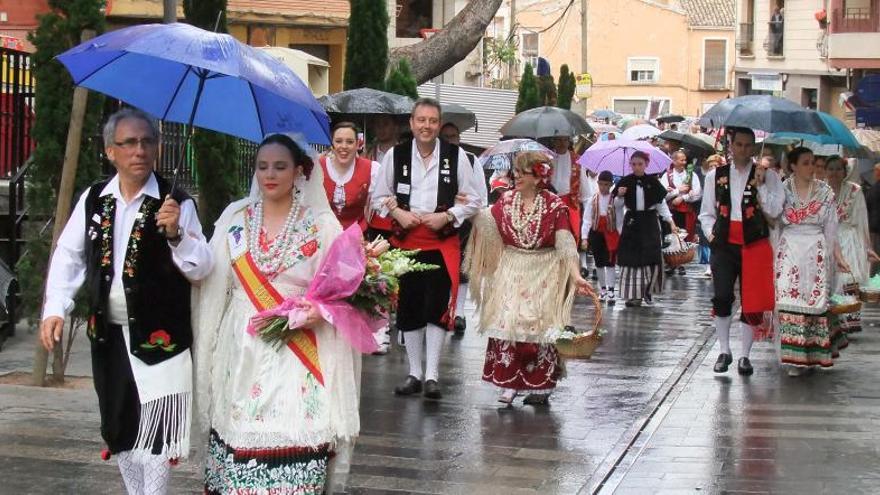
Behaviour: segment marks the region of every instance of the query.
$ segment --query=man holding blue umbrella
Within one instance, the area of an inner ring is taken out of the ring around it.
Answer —
[[[101,434],[108,447],[102,456],[116,455],[128,493],[166,493],[171,463],[188,455],[192,396],[192,378],[190,298],[191,283],[207,276],[214,264],[191,197],[153,172],[158,152],[158,132],[155,122],[139,110],[123,109],[110,117],[104,129],[105,151],[118,172],[113,178],[96,183],[83,193],[60,237],[50,265],[41,328],[41,341],[48,351],[60,343],[65,318],[74,306],[73,296],[85,282],[90,315],[86,332],[91,344],[92,367],[101,418]]]

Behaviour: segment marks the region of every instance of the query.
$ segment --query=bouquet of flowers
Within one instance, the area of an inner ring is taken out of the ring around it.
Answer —
[[[356,223],[350,227],[332,244],[305,294],[301,296],[288,298],[276,307],[257,313],[250,321],[247,332],[278,348],[285,346],[305,324],[311,306],[317,309],[323,319],[332,324],[353,347],[363,353],[370,353],[376,350],[377,345],[372,335],[377,329],[383,326],[389,314],[396,306],[399,289],[399,278],[406,273],[438,269],[440,266],[416,262],[413,258],[417,251],[406,251],[398,249],[386,250],[377,256],[368,256],[368,251],[382,250],[382,245],[387,243],[382,239],[365,247],[360,227]]]

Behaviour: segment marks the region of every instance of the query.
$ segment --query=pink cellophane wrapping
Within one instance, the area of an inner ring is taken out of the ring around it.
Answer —
[[[349,342],[352,347],[363,353],[370,353],[376,350],[377,346],[373,333],[384,325],[383,319],[374,318],[351,306],[345,299],[355,293],[363,280],[366,269],[366,257],[363,245],[363,236],[359,226],[354,223],[333,242],[304,295],[287,299],[274,308],[260,312],[251,318],[247,331],[253,336],[274,318],[287,316],[289,329],[301,327],[307,318],[307,311],[304,301],[311,303],[326,321],[335,327],[338,333]]]

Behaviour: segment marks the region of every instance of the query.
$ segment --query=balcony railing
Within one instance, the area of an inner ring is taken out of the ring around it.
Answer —
[[[751,23],[740,23],[739,28],[739,35],[736,43],[740,55],[744,55],[748,56],[753,55],[753,50],[752,46],[754,38],[754,25]]]
[[[880,9],[874,9],[870,8],[838,8],[833,10],[831,28],[831,33],[857,33],[880,32]]]

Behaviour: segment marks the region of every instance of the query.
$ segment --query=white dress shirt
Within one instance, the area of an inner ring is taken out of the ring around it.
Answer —
[[[434,152],[423,160],[419,153],[414,139],[411,146],[411,158],[410,211],[419,214],[434,213],[437,207],[437,201],[439,174],[440,141],[436,139]],[[459,152],[457,172],[458,192],[467,196],[467,202],[463,204],[456,203],[448,210],[455,218],[454,226],[458,227],[465,220],[476,214],[482,204],[484,195],[475,187],[474,173],[463,149],[459,148]],[[374,210],[379,211],[387,198],[396,197],[394,186],[394,147],[385,155],[376,178],[376,188],[371,203]]]
[[[572,162],[571,153],[567,152],[557,156],[553,161],[553,174],[551,180],[551,184],[556,191],[558,196],[563,196],[569,194],[571,189],[571,167],[579,167],[580,181],[580,188],[578,201],[582,204],[589,200],[594,191],[591,190],[590,181],[585,168],[577,164]]]
[[[85,257],[86,226],[85,202],[89,192],[88,188],[80,197],[59,239],[51,260],[46,287],[46,295],[42,318],[56,316],[65,318],[75,306],[73,298],[85,279],[87,261]],[[159,199],[159,185],[152,173],[147,182],[128,204],[121,193],[118,175],[113,177],[103,189],[100,196],[113,195],[116,201],[113,236],[113,278],[111,284],[111,299],[124,298],[121,275],[124,268],[125,255],[136,216],[146,196]],[[192,200],[186,200],[181,206],[179,224],[183,235],[177,246],[170,244],[173,262],[185,277],[192,281],[201,280],[209,274],[213,266],[213,260]],[[113,315],[120,306],[112,302],[110,320],[128,321],[123,315]],[[156,228],[155,224],[148,222],[143,228]]]
[[[592,226],[593,208],[594,200],[597,194],[599,198],[598,203],[599,210],[598,217],[607,216],[609,206],[613,203],[616,225],[614,227],[619,233],[623,228],[624,208],[622,202],[612,201],[611,194],[604,194],[597,192],[590,200],[584,203],[583,217],[582,221],[581,234],[582,240],[587,240]]]
[[[775,171],[766,169],[764,177],[764,183],[757,186],[761,208],[766,218],[773,219],[781,214],[785,197],[782,183]],[[731,199],[730,221],[742,221],[742,202],[749,175],[754,164],[750,164],[747,168],[741,170],[735,166],[730,166],[729,178]],[[704,191],[702,204],[699,218],[705,237],[710,238],[716,221],[715,192],[715,182],[716,170],[712,170],[706,175],[705,180],[706,187]]]
[[[666,200],[671,201],[677,197],[682,197],[685,202],[690,203],[698,201],[702,196],[702,187],[699,178],[696,173],[692,173],[691,179],[690,190],[687,194],[682,194],[678,191],[678,187],[686,183],[688,170],[684,169],[680,172],[673,169],[671,173],[672,182],[674,190],[667,193]],[[669,177],[668,175],[661,180],[665,186],[669,186]]]

